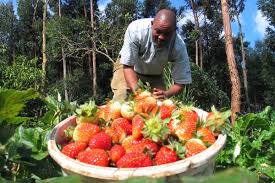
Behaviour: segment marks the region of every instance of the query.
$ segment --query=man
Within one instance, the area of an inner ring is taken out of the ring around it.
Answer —
[[[169,97],[179,93],[185,84],[191,83],[191,74],[188,55],[185,44],[181,36],[176,31],[176,16],[173,11],[166,9],[162,9],[157,14],[154,19],[149,18],[133,21],[128,27],[125,34],[123,47],[120,52],[120,58],[115,65],[113,78],[111,86],[114,93],[113,100],[124,100],[127,95],[127,88],[134,92],[138,87],[137,83],[139,79],[144,82],[148,82],[153,89],[153,94],[157,99],[161,99]],[[170,88],[166,90],[163,75],[164,68],[168,61],[172,61],[172,78],[174,83]]]

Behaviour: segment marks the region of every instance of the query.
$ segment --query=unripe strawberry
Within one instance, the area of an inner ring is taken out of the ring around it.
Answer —
[[[121,116],[126,119],[131,120],[133,119],[131,118],[133,118],[135,114],[134,109],[134,102],[126,102],[122,104],[121,109]]]
[[[73,136],[73,140],[75,141],[89,143],[90,140],[93,135],[95,135],[95,134],[100,132],[100,127],[97,125],[90,123],[81,123],[77,125],[74,131]]]

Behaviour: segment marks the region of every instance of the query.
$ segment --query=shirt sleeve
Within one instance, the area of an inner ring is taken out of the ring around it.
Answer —
[[[121,59],[120,63],[126,65],[130,66],[134,66],[138,56],[138,41],[137,36],[133,30],[134,30],[133,24],[131,23],[128,27],[125,33],[124,40],[124,42],[122,48],[120,52]]]
[[[187,52],[186,46],[181,36],[178,35],[175,44],[173,52],[172,63],[172,77],[175,83],[180,84],[189,84],[192,82],[190,66],[188,53]]]

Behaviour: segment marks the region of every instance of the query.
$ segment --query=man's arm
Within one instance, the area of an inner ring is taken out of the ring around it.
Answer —
[[[131,66],[123,65],[123,70],[125,79],[128,86],[131,90],[133,93],[137,88],[138,79],[133,67]]]
[[[153,91],[153,95],[156,97],[154,98],[161,99],[162,99],[170,97],[180,92],[182,89],[184,85],[180,84],[176,84],[176,83],[173,85],[167,90],[166,91],[161,89],[154,88]]]

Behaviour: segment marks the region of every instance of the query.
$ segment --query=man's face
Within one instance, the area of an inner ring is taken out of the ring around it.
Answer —
[[[175,31],[175,26],[168,22],[169,23],[162,21],[158,21],[154,20],[153,22],[152,20],[152,34],[153,40],[157,45],[158,48],[161,48],[168,44]]]

